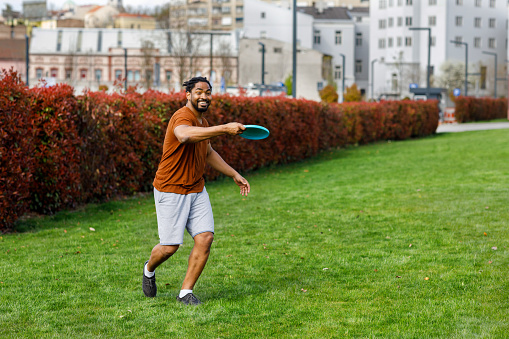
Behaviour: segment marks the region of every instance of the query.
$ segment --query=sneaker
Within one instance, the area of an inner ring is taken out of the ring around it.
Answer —
[[[157,293],[157,288],[156,284],[155,275],[154,276],[150,278],[145,275],[143,269],[143,277],[142,286],[144,294],[148,297],[155,297]],[[145,266],[148,262],[147,260],[143,267],[144,270]]]
[[[188,293],[184,297],[180,298],[177,294],[177,301],[178,301],[185,305],[191,305],[196,306],[201,304],[201,301],[192,293]]]

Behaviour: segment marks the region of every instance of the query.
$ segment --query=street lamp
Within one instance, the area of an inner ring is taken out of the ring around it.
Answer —
[[[449,42],[456,44],[466,45],[465,46],[465,80],[464,84],[465,90],[465,96],[468,96],[468,43],[459,41],[452,40]]]
[[[497,65],[497,58],[498,58],[496,53],[492,52],[483,51],[482,53],[484,54],[493,55],[495,58],[495,62],[494,73],[495,71],[494,78],[494,97],[497,98],[497,81],[503,81],[507,80],[504,78],[498,78]]]
[[[341,53],[339,54],[342,58],[342,89],[341,102],[344,102],[345,83],[345,55]]]
[[[373,59],[371,62],[371,93],[371,97],[373,100],[374,96],[374,67],[374,63],[378,61],[378,59]]]
[[[426,91],[429,96],[430,90],[429,92],[430,84],[430,62],[431,42],[431,28],[419,27],[411,27],[410,30],[427,30],[428,32],[428,51],[427,70],[427,89]]]
[[[297,63],[296,57],[297,53],[297,14],[296,16],[297,1],[293,0],[293,6],[292,10],[293,18],[293,36],[292,43],[293,41],[292,54],[292,59],[293,63],[292,70],[292,97],[296,99],[296,88],[297,74],[296,76],[297,71],[297,67],[296,63]]]
[[[127,48],[123,48],[124,50],[124,62],[125,78],[125,89],[127,92]]]
[[[260,42],[257,43],[262,46],[261,53],[262,51],[262,63],[261,68],[262,66],[261,75],[261,80],[260,93],[260,97],[262,94],[263,90],[262,86],[263,87],[265,83],[264,79],[265,73],[265,44]]]

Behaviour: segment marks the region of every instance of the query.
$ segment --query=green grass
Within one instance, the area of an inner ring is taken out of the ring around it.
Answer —
[[[209,262],[194,291],[205,303],[199,307],[183,307],[174,300],[185,273],[192,240],[187,234],[184,246],[167,262],[157,269],[158,297],[146,299],[141,290],[142,265],[158,240],[154,204],[150,195],[86,207],[44,218],[32,217],[19,222],[17,234],[2,235],[0,241],[0,338],[90,337],[105,338],[122,337],[145,338],[168,337],[199,338],[333,338],[344,337],[367,338],[505,338],[509,332],[509,227],[509,132],[504,130],[439,135],[419,140],[382,143],[327,152],[309,161],[261,171],[247,175],[253,190],[247,199],[242,198],[230,179],[207,184],[216,219],[216,236]]]

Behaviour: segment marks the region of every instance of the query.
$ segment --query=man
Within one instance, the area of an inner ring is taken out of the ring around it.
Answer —
[[[200,301],[193,293],[193,287],[201,274],[207,261],[213,240],[214,224],[212,211],[203,176],[206,163],[216,170],[227,176],[231,177],[240,188],[241,195],[247,196],[251,188],[247,180],[225,162],[217,152],[211,147],[209,139],[222,135],[239,135],[246,129],[243,125],[235,122],[211,127],[203,116],[210,104],[212,88],[208,80],[203,77],[194,77],[183,84],[186,90],[187,104],[173,115],[169,122],[163,146],[163,154],[153,184],[160,243],[153,248],[150,258],[144,265],[143,282],[143,292],[148,297],[156,297],[155,269],[175,253],[183,242],[185,228],[194,239],[194,246],[189,257],[187,273],[177,300],[186,305],[200,305]]]

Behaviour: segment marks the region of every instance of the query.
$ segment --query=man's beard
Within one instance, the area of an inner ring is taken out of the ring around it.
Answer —
[[[197,100],[196,103],[196,105],[194,101],[191,101],[191,102],[193,106],[198,112],[203,113],[207,111],[210,104],[210,101],[206,100]],[[201,107],[199,106],[199,102],[206,102],[207,104],[207,106],[205,107]]]

